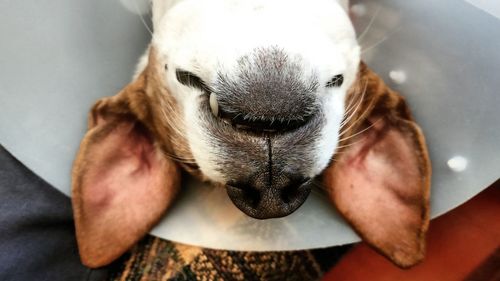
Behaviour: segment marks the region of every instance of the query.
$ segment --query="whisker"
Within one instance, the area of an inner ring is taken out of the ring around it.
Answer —
[[[381,9],[381,5],[380,4],[377,8],[377,9],[370,20],[370,21],[367,26],[357,39],[358,42],[360,42],[368,32],[372,26]]]
[[[353,92],[352,97],[349,102],[349,103],[346,107],[346,111],[349,111],[353,107],[356,100],[358,100],[355,98],[359,96],[361,86],[359,85],[362,83],[358,83],[355,85],[354,94]]]
[[[167,123],[170,128],[174,130],[174,132],[178,135],[183,136],[186,134],[181,130],[180,130],[176,124],[173,124],[176,122],[172,122],[172,119],[176,119],[178,118],[171,117],[166,111],[167,107],[174,115],[176,111],[177,110],[174,110],[172,106],[167,102],[164,102],[163,100],[159,103],[161,103],[161,112],[163,116],[164,121]]]
[[[341,129],[352,119],[359,107],[362,103],[367,87],[367,82],[363,91],[360,96],[360,97],[353,108],[349,110],[351,112],[347,112],[343,115],[349,114],[349,116],[344,118],[340,125],[340,129]]]
[[[341,122],[339,131],[340,130],[341,131],[348,122],[350,122],[353,117],[354,119],[355,114],[359,109],[363,101],[367,88],[368,82],[366,82],[365,85],[364,89],[360,98],[353,112],[350,113],[350,116],[349,116]],[[353,126],[351,125],[348,129]]]
[[[143,16],[137,3],[137,0],[132,0],[134,4],[136,10],[141,20],[141,21],[147,30],[150,34],[152,36],[153,36],[153,32],[152,31],[146,22]]]
[[[358,119],[353,122],[350,126],[344,129],[345,130],[339,133],[339,137],[343,136],[345,134],[359,122],[364,118],[368,111],[368,109],[364,112],[365,113],[360,114]],[[371,101],[371,103],[367,108],[370,108],[374,101]]]
[[[316,187],[316,189],[313,188],[312,190],[318,192],[316,193],[325,197],[329,197],[328,196],[331,192],[331,190],[323,185],[316,181],[313,181],[312,183],[313,187]]]
[[[345,138],[339,140],[339,142],[342,142],[355,137],[365,132],[370,129],[376,124],[382,120],[383,119],[382,117],[380,118],[371,124],[371,125],[364,129],[352,135]]]
[[[361,54],[362,54],[376,47],[381,44],[388,39],[388,38],[401,29],[401,27],[398,27],[396,28],[387,34],[380,40],[374,44],[371,45],[371,46],[364,48],[361,50]]]
[[[197,164],[197,163],[194,159],[182,158],[169,153],[165,151],[162,151],[162,153],[164,156],[169,158],[178,162],[180,162],[188,164]]]
[[[185,136],[185,132],[184,132],[175,124],[177,123],[172,121],[179,119],[174,116],[170,116],[167,112],[167,110],[168,110],[175,115],[176,113],[177,115],[176,110],[174,110],[171,104],[162,100],[161,103],[161,109],[160,111],[165,122],[167,127],[172,130],[172,133],[177,135],[178,136]],[[168,156],[173,157],[174,160],[178,160],[179,162],[183,162],[189,164],[196,164],[198,163],[195,158],[188,159],[190,158],[181,158],[177,156],[173,155],[165,155]]]
[[[310,191],[313,192],[315,194],[316,194],[322,197],[328,198],[328,194],[327,194],[326,190],[324,190],[316,186],[313,186],[313,189]]]
[[[338,150],[350,147],[363,141],[364,140],[358,140],[356,141],[345,145],[339,146],[337,148]],[[345,151],[338,151],[334,154],[337,156],[337,155],[341,155],[345,153]]]
[[[362,101],[362,95],[363,93],[357,89],[356,89],[351,100],[350,100],[348,105],[344,114],[344,118],[342,123],[341,124],[342,127],[342,124],[345,120],[345,116],[351,113],[352,110],[356,107],[355,104],[360,101],[360,98]],[[357,88],[361,87],[357,85],[356,88]],[[359,94],[360,92],[361,94],[361,95]]]

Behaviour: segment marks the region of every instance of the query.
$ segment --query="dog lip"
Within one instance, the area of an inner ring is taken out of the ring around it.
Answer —
[[[286,189],[280,188],[268,187],[260,191],[259,191],[247,186],[235,186],[234,183],[226,184],[226,190],[233,204],[245,214],[256,219],[267,219],[284,217],[291,214],[299,208],[304,203],[311,191],[313,179],[309,179],[294,190],[295,193],[292,200],[285,200],[287,199],[282,197]]]
[[[276,117],[264,117],[256,118],[248,117],[247,114],[237,113],[233,113],[226,111],[222,108],[218,108],[218,117],[227,123],[231,124],[238,129],[242,130],[260,132],[285,132],[292,131],[302,126],[304,126],[312,119],[317,112],[311,112],[306,115],[299,117],[282,118],[278,116]]]
[[[222,109],[218,107],[218,116],[214,116],[213,112],[210,105],[210,94],[205,94],[201,96],[201,110],[204,111],[204,118],[209,119],[214,126],[229,127],[236,132],[248,135],[259,136],[270,136],[285,135],[293,132],[308,126],[316,120],[321,117],[321,111],[319,110],[308,115],[303,121],[295,120],[290,120],[291,126],[286,130],[280,130],[269,128],[267,125],[268,121],[263,120],[261,125],[257,120],[257,126],[253,128],[242,123],[238,124],[232,121],[232,119],[227,117]]]

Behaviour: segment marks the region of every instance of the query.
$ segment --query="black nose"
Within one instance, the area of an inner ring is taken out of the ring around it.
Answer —
[[[281,184],[263,188],[255,185],[252,185],[247,182],[232,183],[227,185],[227,192],[234,205],[249,216],[259,219],[263,219],[283,217],[292,213],[302,205],[308,196],[311,190],[311,184],[312,180],[308,179],[292,180],[287,179]]]

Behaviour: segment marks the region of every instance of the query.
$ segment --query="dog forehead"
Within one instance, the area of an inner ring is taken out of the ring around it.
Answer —
[[[240,58],[249,54],[255,50],[272,46],[281,48],[289,55],[302,57],[304,63],[315,66],[330,63],[318,71],[332,73],[342,71],[345,67],[345,53],[357,44],[351,23],[341,6],[334,0],[316,0],[308,1],[286,0],[216,0],[210,1],[184,0],[167,10],[155,30],[154,42],[161,54],[165,55],[169,61],[177,65],[195,68],[199,70],[219,68],[233,69]]]

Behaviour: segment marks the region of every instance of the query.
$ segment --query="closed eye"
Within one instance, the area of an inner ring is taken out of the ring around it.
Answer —
[[[206,84],[205,84],[201,78],[190,72],[182,70],[176,70],[176,77],[179,82],[184,85],[190,87],[198,89],[204,92],[209,93],[210,91]]]
[[[344,78],[342,74],[340,74],[335,76],[331,79],[331,80],[327,82],[326,87],[339,87],[343,84]]]

